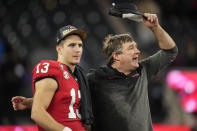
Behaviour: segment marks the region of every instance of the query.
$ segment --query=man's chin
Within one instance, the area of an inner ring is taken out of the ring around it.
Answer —
[[[137,65],[136,63],[134,67],[136,68],[140,67],[139,66],[138,62]]]
[[[74,65],[76,65],[80,63],[80,61],[75,61],[71,63]]]

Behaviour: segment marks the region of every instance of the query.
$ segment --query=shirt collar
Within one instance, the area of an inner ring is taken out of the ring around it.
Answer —
[[[108,67],[113,78],[114,77],[122,77],[120,76],[129,77],[136,77],[140,75],[140,70],[139,69],[140,67],[130,73],[131,74],[125,75],[124,73],[120,72],[116,69],[108,65],[107,67]]]

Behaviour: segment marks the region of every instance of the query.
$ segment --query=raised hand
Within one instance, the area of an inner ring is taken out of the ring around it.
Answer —
[[[144,25],[151,29],[153,29],[159,26],[158,18],[156,14],[144,13],[143,17],[143,21]]]

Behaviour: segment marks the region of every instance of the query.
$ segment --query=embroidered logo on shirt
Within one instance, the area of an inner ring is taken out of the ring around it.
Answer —
[[[76,82],[77,81],[78,83],[78,80],[75,76],[74,78]]]
[[[118,76],[111,76],[107,78],[110,80],[121,78]]]
[[[59,64],[59,65],[61,69],[62,71],[63,69],[63,75],[65,79],[69,79],[70,78],[69,73],[64,70],[64,66],[61,64]]]
[[[131,76],[132,77],[136,77],[140,75],[137,73]]]
[[[62,70],[64,70],[64,66],[61,64],[58,65],[60,66]]]
[[[66,73],[65,69],[63,74],[65,78],[65,79],[69,79],[69,75],[67,71]]]

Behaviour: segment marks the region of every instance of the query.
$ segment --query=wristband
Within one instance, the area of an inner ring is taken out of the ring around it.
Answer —
[[[66,127],[61,131],[71,131],[73,130],[68,127]]]

